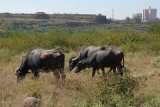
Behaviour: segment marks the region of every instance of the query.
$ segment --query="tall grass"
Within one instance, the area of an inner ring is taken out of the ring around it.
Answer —
[[[109,45],[117,47],[117,46],[121,48],[123,51],[130,52],[142,51],[153,52],[158,52],[160,49],[160,36],[156,34],[147,34],[149,33],[142,34],[138,32],[130,30],[108,31],[90,31],[83,33],[70,34],[69,32],[61,31],[59,30],[58,32],[40,33],[28,34],[20,32],[10,32],[8,31],[3,34],[3,37],[1,34],[0,43],[0,49],[8,50],[12,55],[15,55],[20,53],[24,51],[28,51],[33,48],[45,48],[49,49],[57,47],[57,46],[62,48],[61,49],[65,51],[70,50],[74,50],[78,48],[79,47],[85,47],[89,45],[95,45],[100,46],[105,45]]]

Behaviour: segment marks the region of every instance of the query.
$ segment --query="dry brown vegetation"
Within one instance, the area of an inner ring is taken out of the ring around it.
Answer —
[[[36,21],[44,21],[48,24],[63,24],[71,22],[75,22],[88,23],[92,23],[94,18],[94,15],[80,15],[64,14],[54,14],[50,15],[50,19],[34,19],[33,14],[29,14],[31,15],[19,15],[21,16],[15,15],[16,16],[12,15],[15,17],[6,17],[0,18],[7,23],[11,23],[15,21],[18,21],[16,22],[21,21],[27,22]]]
[[[98,101],[92,101],[97,98],[96,97],[100,96],[100,89],[97,84],[100,80],[100,76],[96,74],[96,75],[93,79],[91,76],[91,69],[86,70],[86,72],[83,71],[77,74],[76,74],[72,71],[73,72],[68,71],[68,62],[69,58],[73,55],[76,55],[76,52],[66,53],[65,66],[65,71],[67,75],[66,80],[66,84],[65,86],[59,85],[61,84],[61,80],[60,79],[59,84],[54,84],[54,78],[53,73],[40,73],[40,78],[36,80],[32,79],[32,75],[27,75],[25,79],[19,83],[16,82],[16,77],[14,74],[15,70],[20,66],[21,60],[25,55],[25,53],[18,56],[13,57],[9,60],[1,60],[0,67],[0,106],[3,107],[19,107],[24,99],[29,96],[34,96],[34,93],[37,93],[41,95],[42,105],[42,107],[64,107],[77,106],[81,107],[82,106],[86,106],[91,103],[93,107],[94,106],[103,106],[102,104],[97,102]],[[160,84],[159,86],[160,78],[160,68],[155,67],[151,64],[151,60],[155,57],[159,56],[158,55],[152,54],[148,54],[144,52],[128,53],[130,52],[126,53],[125,54],[125,63],[127,70],[128,68],[132,76],[141,79],[140,85],[136,88],[134,90],[134,105],[137,106],[152,106],[151,102],[154,101],[153,102],[158,105],[152,105],[158,107],[159,104],[160,106],[160,102],[156,102],[160,100]],[[114,75],[111,71],[110,75]],[[108,70],[107,68],[106,71]]]

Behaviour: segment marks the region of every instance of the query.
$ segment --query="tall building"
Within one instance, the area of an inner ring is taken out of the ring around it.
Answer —
[[[151,5],[148,9],[143,9],[143,13],[142,18],[143,20],[152,21],[156,21],[157,17],[157,9],[151,9]]]
[[[148,9],[143,9],[142,19],[145,20],[149,20]]]

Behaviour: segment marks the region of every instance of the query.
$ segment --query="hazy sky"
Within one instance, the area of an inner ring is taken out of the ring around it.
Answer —
[[[156,8],[158,12],[156,13],[159,15],[157,15],[160,19],[160,0],[0,0],[0,13],[8,12],[11,13],[29,13],[44,12],[52,14],[53,13],[73,13],[86,14],[102,14],[107,16],[107,18],[111,18],[112,16],[112,10],[114,7],[114,18],[119,19],[125,19],[127,16],[132,17],[132,14],[138,13],[142,13],[142,10],[149,7],[150,5],[152,8]]]

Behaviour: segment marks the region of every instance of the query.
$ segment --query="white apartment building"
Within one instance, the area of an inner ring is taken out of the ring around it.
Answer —
[[[142,19],[148,21],[156,21],[157,17],[157,9],[151,9],[151,5],[148,9],[143,9]]]

